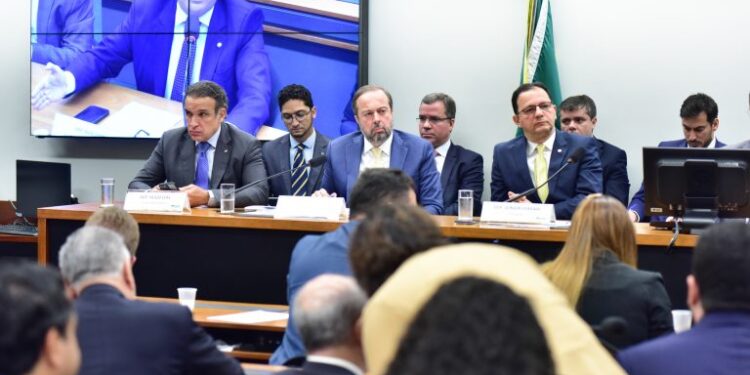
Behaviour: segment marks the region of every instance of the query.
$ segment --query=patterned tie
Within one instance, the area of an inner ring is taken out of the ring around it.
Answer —
[[[197,146],[198,155],[198,159],[196,167],[195,184],[196,185],[204,189],[208,189],[209,185],[208,158],[207,153],[210,148],[210,144],[206,142],[200,142]]]
[[[537,187],[542,183],[544,183],[547,179],[548,173],[548,169],[547,162],[544,155],[544,144],[539,144],[536,148],[536,155],[534,165],[534,169],[535,183]],[[544,185],[538,189],[537,193],[542,203],[546,202],[547,197],[549,192],[548,185]]]
[[[308,171],[304,166],[305,162],[303,151],[306,146],[302,144],[298,144],[296,147],[296,151],[293,162],[292,185],[292,194],[296,196],[303,196],[307,195]]]
[[[182,101],[185,89],[190,84],[192,77],[193,63],[197,45],[195,36],[189,33],[187,33],[184,41],[182,47],[177,68],[174,79],[170,100],[178,101]]]

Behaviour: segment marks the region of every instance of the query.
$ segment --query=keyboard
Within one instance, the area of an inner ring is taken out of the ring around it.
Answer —
[[[0,225],[0,233],[5,234],[17,235],[36,236],[38,235],[38,230],[36,226],[29,225],[15,224],[6,224],[4,225]]]

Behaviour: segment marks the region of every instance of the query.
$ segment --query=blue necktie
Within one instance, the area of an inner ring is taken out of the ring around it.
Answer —
[[[208,158],[207,153],[210,147],[211,147],[209,143],[205,142],[200,142],[197,146],[198,157],[196,169],[195,179],[194,184],[204,189],[208,189],[209,185],[209,177]]]
[[[303,196],[307,195],[307,191],[306,187],[308,179],[308,170],[304,167],[305,161],[303,151],[305,146],[299,143],[296,147],[296,152],[293,163],[292,184],[292,194],[296,196]]]
[[[196,37],[190,33],[186,33],[186,36],[182,46],[180,57],[174,79],[170,100],[178,101],[182,101],[186,87],[190,85],[192,77],[193,63],[196,50]]]

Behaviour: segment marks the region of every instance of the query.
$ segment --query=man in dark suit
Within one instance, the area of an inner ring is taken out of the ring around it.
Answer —
[[[76,296],[75,306],[79,321],[78,338],[82,355],[81,375],[96,374],[181,374],[185,373],[206,374],[244,374],[239,363],[219,351],[211,337],[194,322],[190,310],[177,304],[144,302],[135,300],[135,281],[133,277],[130,254],[121,237],[113,231],[99,226],[84,226],[69,236],[59,253],[59,264],[63,275]]]
[[[360,326],[358,322],[367,299],[365,294],[352,277],[333,274],[325,274],[314,278],[302,287],[293,302],[295,320],[308,353],[304,364],[301,369],[291,369],[278,373],[284,375],[300,374],[305,375],[364,375],[365,364],[361,343]]]
[[[496,145],[493,154],[491,197],[493,201],[503,201],[535,186],[540,190],[516,201],[554,204],[556,219],[570,219],[579,202],[587,195],[602,191],[602,173],[596,143],[593,139],[563,132],[556,131],[554,125],[556,117],[555,106],[551,101],[548,90],[543,84],[536,82],[519,86],[512,95],[513,121],[523,132],[523,136]],[[545,186],[541,186],[554,172],[561,168],[574,151],[583,148],[583,153],[578,161],[567,166],[565,170]]]
[[[624,369],[631,375],[650,374],[747,374],[750,367],[750,351],[747,346],[750,341],[750,254],[750,228],[747,224],[734,222],[715,225],[701,236],[693,253],[692,264],[692,273],[687,279],[688,294],[687,301],[696,325],[688,331],[652,340],[620,352],[618,358]]]
[[[440,178],[435,165],[432,146],[427,142],[413,135],[392,129],[392,97],[384,88],[373,85],[368,85],[358,88],[353,97],[354,114],[361,131],[336,138],[329,144],[327,154],[328,158],[324,168],[321,186],[323,190],[316,193],[322,195],[334,194],[347,199],[360,173],[368,168],[389,168],[400,169],[410,176],[416,185],[417,200],[428,212],[439,215],[442,211],[442,191],[440,185]]]
[[[458,215],[458,190],[463,189],[473,190],[474,214],[477,215],[481,212],[482,195],[484,184],[483,159],[480,154],[464,148],[452,142],[450,137],[455,124],[456,108],[455,102],[449,95],[442,93],[434,93],[426,95],[423,99],[419,107],[418,127],[421,137],[431,143],[434,149],[435,162],[440,175],[441,186],[443,193],[443,215]]]
[[[265,143],[262,148],[265,167],[268,175],[272,175],[298,167],[314,158],[325,154],[329,139],[315,130],[313,123],[317,113],[310,91],[304,86],[293,84],[285,87],[278,93],[278,101],[282,119],[289,132],[289,136],[282,136],[275,140]],[[282,195],[310,195],[320,188],[323,165],[313,167],[299,168],[292,172],[283,174],[270,180],[270,195],[274,197]]]
[[[627,156],[625,151],[594,136],[593,132],[598,120],[596,106],[593,100],[586,95],[570,96],[559,105],[561,130],[571,133],[596,138],[598,154],[602,165],[603,181],[603,194],[612,196],[627,206],[630,186],[627,171]]]
[[[223,89],[215,83],[208,81],[201,81],[190,86],[186,94],[185,106],[186,127],[166,131],[143,167],[129,184],[129,189],[158,189],[158,184],[167,181],[173,182],[183,191],[187,193],[191,206],[207,205],[216,208],[219,204],[219,187],[221,183],[233,183],[238,187],[266,178],[266,174],[261,155],[261,143],[252,136],[225,122],[227,111],[227,98]],[[268,184],[263,182],[238,193],[235,198],[238,207],[255,204],[264,204],[268,197]]]
[[[727,146],[716,138],[714,134],[718,129],[719,125],[718,110],[718,105],[709,95],[698,93],[690,96],[683,102],[680,110],[684,139],[659,142],[658,147],[695,148],[721,148]],[[630,219],[635,222],[647,221],[648,215],[645,211],[645,193],[643,183],[639,190],[634,194],[628,207]],[[666,219],[662,216],[650,218],[654,221],[661,221]]]

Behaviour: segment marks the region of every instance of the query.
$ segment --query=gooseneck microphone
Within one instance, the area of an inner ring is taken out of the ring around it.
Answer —
[[[527,190],[513,197],[503,201],[503,203],[514,202],[531,194],[535,192],[542,187],[546,185],[567,167],[572,164],[577,163],[583,156],[585,152],[584,147],[579,147],[572,152],[570,156],[566,159],[565,164],[556,171],[543,183],[537,186]]]
[[[286,173],[293,173],[300,168],[315,167],[319,166],[323,164],[327,161],[327,155],[321,155],[316,157],[312,158],[306,163],[296,167],[276,173],[267,177],[250,183],[242,186],[235,190],[235,194],[236,194],[249,188],[270,180]]]

